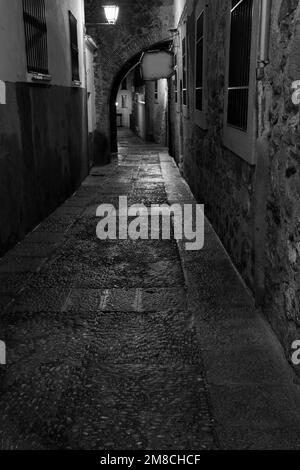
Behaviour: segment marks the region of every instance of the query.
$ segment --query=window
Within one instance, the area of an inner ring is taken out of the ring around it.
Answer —
[[[228,21],[228,43],[226,81],[225,112],[224,123],[224,144],[235,153],[243,158],[251,164],[255,163],[256,116],[255,113],[256,61],[259,33],[258,29],[259,25],[259,3],[252,0],[231,0],[231,6]]]
[[[154,93],[154,97],[155,103],[158,103],[158,80],[156,80],[155,83]]]
[[[204,11],[202,11],[196,22],[196,109],[199,111],[203,111],[203,70],[204,48]]]
[[[249,85],[252,23],[252,14],[253,0],[243,0],[240,2],[237,0],[232,0],[231,21],[230,45],[229,68],[228,106],[227,123],[244,131],[247,131],[248,109]]]
[[[184,36],[182,40],[182,104],[187,107],[187,48],[186,37]]]
[[[122,107],[123,109],[127,108],[127,95],[122,95]]]
[[[207,129],[207,121],[206,117],[207,107],[207,88],[205,83],[206,61],[206,19],[205,0],[199,0],[197,6],[196,10],[195,33],[195,123],[203,129]]]
[[[29,73],[48,75],[48,59],[47,36],[47,30],[45,10],[45,0],[23,0],[23,13],[25,34],[25,38],[27,62],[27,68]]]
[[[180,72],[179,76],[180,78],[179,85],[180,99],[178,96],[178,101],[181,103],[177,110],[181,112],[185,118],[189,118],[189,106],[188,83],[188,78],[189,60],[188,51],[187,18],[187,7],[183,12],[179,27],[180,33],[180,46],[181,50],[180,59],[180,66],[179,68]]]
[[[183,87],[183,83],[181,78],[180,80],[180,102],[182,102]]]
[[[69,14],[70,36],[71,58],[72,76],[72,80],[76,82],[76,81],[80,81],[79,68],[79,56],[78,41],[77,24],[77,20],[69,10]]]
[[[176,105],[178,102],[178,68],[177,57],[177,53],[174,57],[175,70],[174,81],[174,98]]]

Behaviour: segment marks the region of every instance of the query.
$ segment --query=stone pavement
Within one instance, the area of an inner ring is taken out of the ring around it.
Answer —
[[[102,203],[118,204],[118,195],[127,195],[130,203],[156,204],[178,202],[195,202],[191,193],[165,148],[143,142],[132,135],[122,132],[120,142],[119,157],[108,166],[94,168],[75,195],[71,198],[0,261],[0,339],[7,345],[7,366],[0,366],[0,449],[186,449],[190,450],[221,449],[300,448],[300,390],[273,334],[254,307],[252,298],[238,276],[210,224],[206,221],[204,249],[197,253],[185,251],[183,242],[167,241],[100,241],[96,236],[96,208]]]

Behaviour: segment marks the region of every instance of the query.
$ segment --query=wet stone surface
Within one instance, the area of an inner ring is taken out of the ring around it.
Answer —
[[[181,449],[196,450],[217,448],[198,334],[187,308],[187,291],[177,244],[174,240],[100,241],[96,235],[97,218],[95,212],[98,204],[105,203],[117,205],[119,196],[127,195],[130,203],[161,204],[168,202],[160,163],[159,152],[155,145],[147,147],[134,137],[122,143],[122,155],[107,167],[95,168],[76,194],[61,207],[0,262],[0,339],[6,342],[8,364],[0,369],[0,449]]]

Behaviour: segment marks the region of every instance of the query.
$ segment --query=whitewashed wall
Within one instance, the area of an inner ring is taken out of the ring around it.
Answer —
[[[49,72],[52,77],[51,84],[63,86],[72,86],[70,45],[69,22],[69,18],[68,11],[71,10],[78,22],[79,64],[80,62],[80,77],[83,87],[85,86],[84,49],[84,0],[46,0],[46,15],[48,35],[48,56]],[[10,82],[20,82],[27,81],[27,68],[26,59],[22,4],[21,0],[0,0],[0,80]]]

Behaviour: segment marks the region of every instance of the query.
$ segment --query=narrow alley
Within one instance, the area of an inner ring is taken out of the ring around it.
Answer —
[[[185,251],[175,240],[100,241],[96,235],[96,209],[100,203],[116,203],[120,194],[127,195],[131,203],[152,204],[194,202],[193,196],[166,149],[156,144],[147,144],[128,131],[120,131],[119,157],[109,165],[94,168],[77,192],[0,261],[1,311],[0,331],[8,350],[8,368],[1,373],[0,418],[0,444],[2,449],[136,449],[183,449],[195,450],[299,447],[300,411],[300,395],[276,339],[254,308],[253,301],[208,222],[205,229],[205,248],[197,253]]]
[[[0,467],[4,455],[34,458],[54,454],[54,466],[63,453],[85,467],[102,464],[127,466],[181,464],[204,466],[205,459],[242,456],[245,462],[261,453],[244,451],[300,451],[300,0],[8,0],[0,0]]]

